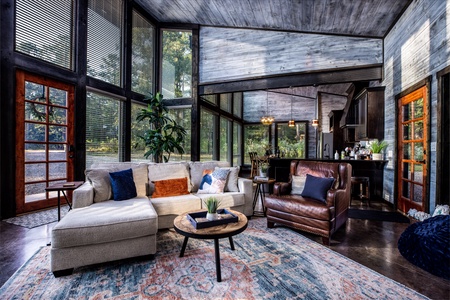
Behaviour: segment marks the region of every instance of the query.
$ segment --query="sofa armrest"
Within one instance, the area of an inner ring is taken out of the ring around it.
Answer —
[[[349,200],[347,196],[347,191],[343,189],[332,189],[328,191],[327,196],[327,206],[334,206],[335,208],[335,213],[338,214],[343,211],[347,209],[348,209],[349,205],[350,205]]]
[[[85,183],[73,191],[72,200],[72,208],[79,208],[87,206],[93,204],[94,194],[94,189],[92,185],[91,185],[89,181],[86,181]]]
[[[291,193],[292,187],[292,183],[290,182],[277,182],[274,184],[273,193],[273,194],[279,196],[283,195],[287,195]]]
[[[245,203],[243,212],[246,216],[250,216],[253,215],[253,181],[250,179],[238,177],[238,187],[240,192],[244,194]]]

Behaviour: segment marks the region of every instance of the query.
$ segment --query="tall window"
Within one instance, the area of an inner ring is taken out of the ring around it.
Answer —
[[[192,46],[191,42],[192,38],[192,31],[163,30],[162,37],[162,93],[166,99],[175,98],[191,97],[192,93],[191,89],[192,81]]]
[[[250,158],[248,154],[250,152],[255,152],[260,156],[264,155],[266,151],[269,147],[269,127],[265,126],[261,124],[256,124],[254,125],[246,125],[244,128],[244,145],[245,161],[244,159],[245,164],[251,164]]]
[[[119,161],[119,153],[121,146],[121,120],[123,105],[119,99],[92,92],[87,92],[86,107],[87,114],[86,119],[86,167],[89,168],[93,163],[102,162],[110,162]]]
[[[223,110],[227,112],[231,112],[232,108],[232,95],[234,94],[228,93],[223,93],[225,94],[220,94],[220,106],[221,110]]]
[[[146,95],[154,92],[153,89],[154,55],[154,27],[136,11],[133,11],[132,22],[132,71],[131,78],[132,82],[131,87],[133,91]]]
[[[35,57],[68,69],[72,69],[72,44],[73,22],[73,1],[69,0],[51,1],[52,0],[38,1],[16,0],[16,33],[15,50],[22,53]]]
[[[177,123],[185,129],[187,133],[185,138],[181,146],[182,146],[185,152],[183,155],[176,153],[171,154],[170,161],[175,161],[190,160],[191,156],[191,108],[172,108],[168,107],[171,118]]]
[[[238,93],[233,93],[233,113],[236,117],[241,118],[242,118],[243,99],[243,93],[241,92],[236,92]]]
[[[222,117],[220,119],[220,160],[223,161],[229,161],[231,164],[231,152],[232,150],[230,146],[232,141],[231,142],[232,134],[232,122],[226,118]]]
[[[141,110],[146,108],[146,104],[136,102],[132,102],[131,107],[131,161],[146,161],[144,155],[146,151],[143,141],[140,137],[144,135],[145,130],[148,129],[149,123],[144,121],[138,122],[136,119],[138,115]]]
[[[216,159],[215,155],[215,151],[217,142],[217,138],[216,131],[218,123],[218,119],[217,116],[207,110],[202,108],[201,110],[200,125],[200,161],[206,161]]]
[[[235,166],[240,166],[242,163],[242,156],[241,152],[242,146],[242,137],[241,130],[242,126],[239,123],[233,122],[233,141],[232,145],[233,153],[232,165]]]
[[[296,122],[294,127],[289,127],[287,123],[277,123],[277,138],[276,147],[278,147],[281,156],[291,158],[306,158],[306,129],[307,127],[305,122]]]
[[[121,0],[88,0],[87,53],[87,74],[93,77],[111,84],[118,86],[122,85],[121,75],[122,55],[122,33],[123,27],[122,16],[123,6]]]

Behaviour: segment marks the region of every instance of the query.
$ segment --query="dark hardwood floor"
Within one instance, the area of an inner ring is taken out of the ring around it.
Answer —
[[[413,265],[401,256],[397,249],[397,241],[399,237],[409,224],[403,223],[384,222],[354,219],[349,219],[345,227],[336,232],[331,242],[330,248],[335,251],[363,265],[427,296],[432,299],[450,299],[450,281],[433,275]],[[4,284],[10,276],[40,248],[50,242],[51,230],[55,223],[31,229],[15,226],[2,221],[0,225],[0,287]],[[352,200],[352,207],[363,209],[392,210],[386,203],[372,201],[370,209],[365,203],[358,200]],[[302,232],[302,234],[315,241],[321,243],[322,238]]]

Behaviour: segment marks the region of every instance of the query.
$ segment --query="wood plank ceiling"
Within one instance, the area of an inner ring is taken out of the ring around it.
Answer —
[[[244,28],[281,30],[301,32],[384,38],[397,19],[413,0],[135,0],[160,22],[166,22],[196,24],[208,26],[218,26]]]

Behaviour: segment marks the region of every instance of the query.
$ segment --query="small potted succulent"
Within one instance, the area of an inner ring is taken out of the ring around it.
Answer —
[[[267,173],[269,168],[269,163],[266,161],[262,161],[264,162],[260,162],[259,167],[260,176],[263,177],[267,177]]]
[[[369,147],[372,153],[372,159],[375,160],[382,160],[382,154],[381,152],[388,147],[388,143],[385,141],[381,141],[375,140],[369,143]]]
[[[217,220],[219,217],[217,210],[220,204],[220,202],[217,198],[213,197],[208,197],[204,202],[205,205],[207,209],[207,213],[206,218],[211,221],[213,220]]]

